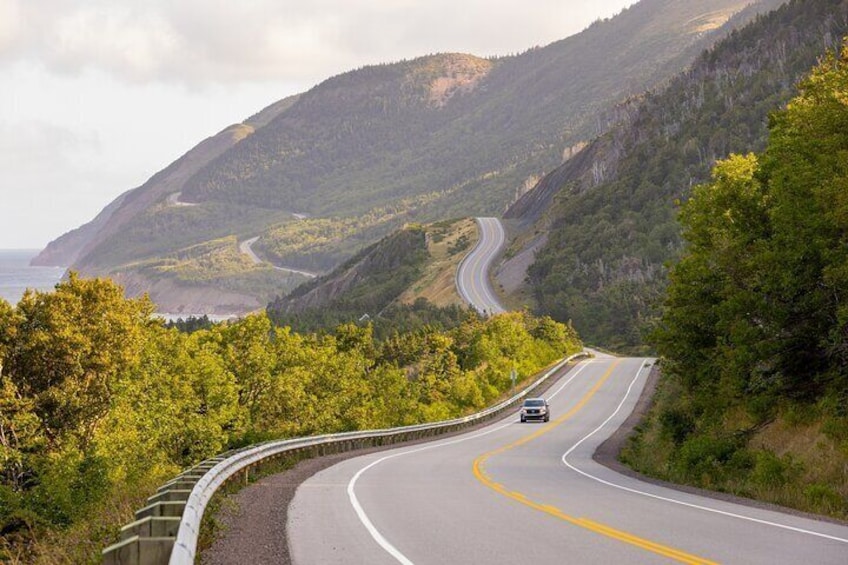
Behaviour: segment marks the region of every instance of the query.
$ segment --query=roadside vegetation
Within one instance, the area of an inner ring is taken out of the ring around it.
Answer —
[[[712,182],[696,188],[680,214],[688,247],[682,260],[674,267],[662,317],[652,339],[663,359],[663,376],[653,408],[623,458],[640,471],[669,480],[738,494],[848,520],[848,234],[848,41],[840,56],[827,56],[799,86],[799,93],[784,110],[772,115],[769,142],[763,154],[734,155],[714,167]]]
[[[122,288],[107,280],[71,277],[50,292],[28,292],[15,307],[0,299],[0,561],[14,563],[100,563],[100,549],[115,541],[119,528],[159,485],[187,466],[231,448],[268,439],[404,425],[453,417],[480,410],[511,389],[510,370],[515,369],[523,381],[555,360],[580,349],[580,341],[568,326],[524,313],[507,314],[486,320],[461,310],[454,328],[447,332],[425,324],[415,331],[396,331],[378,340],[371,324],[345,324],[317,333],[295,333],[288,327],[275,327],[264,313],[235,322],[215,324],[201,322],[170,327],[151,317],[153,306],[147,299],[124,299]]]
[[[411,220],[422,207],[445,195],[434,193],[403,199],[397,202],[370,209],[357,216],[348,216],[324,218],[306,218],[274,225],[262,232],[262,236],[256,245],[256,249],[262,252],[276,264],[290,266],[310,271],[329,271],[370,244],[398,229]]]

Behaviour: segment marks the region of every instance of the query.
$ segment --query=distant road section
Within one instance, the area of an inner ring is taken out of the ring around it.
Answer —
[[[239,248],[241,252],[246,255],[252,260],[254,264],[261,264],[263,261],[256,254],[253,250],[252,245],[260,238],[257,236],[244,241],[239,244]]]
[[[256,264],[260,264],[264,262],[253,250],[252,245],[260,238],[257,236],[241,242],[239,245],[240,252],[246,255]],[[272,265],[274,269],[303,276],[307,278],[316,278],[318,274],[306,271]]]
[[[178,206],[178,207],[182,206],[184,207],[197,206],[197,203],[192,203],[184,202],[180,201],[181,192],[176,192],[171,194],[170,194],[167,200],[167,204],[170,206]]]
[[[499,302],[489,281],[489,271],[492,263],[501,250],[505,242],[505,232],[499,219],[488,217],[476,218],[480,236],[477,244],[461,263],[457,272],[456,283],[458,292],[463,299],[481,313],[490,315],[502,313],[506,311]]]

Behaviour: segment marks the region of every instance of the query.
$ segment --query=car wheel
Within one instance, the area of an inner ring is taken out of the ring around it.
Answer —
[[[524,417],[521,417],[520,420],[521,423],[525,423],[526,421]]]
[[[549,414],[548,416],[547,414],[544,419],[545,422],[549,422],[550,418]]]

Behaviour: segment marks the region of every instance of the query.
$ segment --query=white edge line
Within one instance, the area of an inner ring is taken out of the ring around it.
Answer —
[[[408,558],[386,539],[373,524],[358,499],[355,492],[355,486],[359,478],[367,471],[373,467],[387,460],[436,448],[457,444],[491,434],[514,424],[511,420],[496,427],[470,436],[466,436],[456,439],[437,443],[385,456],[372,462],[361,469],[351,478],[346,489],[351,504],[361,522],[375,541],[389,554],[404,565],[414,565],[412,561]],[[550,400],[555,396],[577,377],[592,361],[583,361],[581,365],[549,398]]]
[[[567,461],[568,456],[584,442],[604,427],[618,414],[631,392],[633,387],[646,365],[643,363],[632,380],[624,396],[614,412],[600,425],[573,445],[570,449],[563,454],[562,461],[567,467],[580,474],[599,483],[631,493],[675,504],[738,519],[778,528],[827,539],[843,543],[848,543],[848,539],[805,529],[734,513],[658,495],[624,486],[608,481],[577,468]]]

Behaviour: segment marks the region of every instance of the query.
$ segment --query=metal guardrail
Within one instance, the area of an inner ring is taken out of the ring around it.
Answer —
[[[525,389],[506,400],[481,412],[464,417],[440,422],[387,429],[341,433],[267,442],[223,454],[192,467],[161,487],[157,493],[148,499],[149,505],[136,512],[136,520],[122,528],[122,541],[103,550],[103,562],[107,565],[190,565],[194,563],[200,526],[205,509],[218,489],[237,474],[264,460],[286,454],[307,454],[313,456],[348,451],[365,447],[391,444],[458,431],[493,418],[517,404],[521,399],[530,394],[567,363],[590,354],[584,351],[561,360]]]

